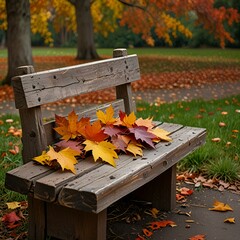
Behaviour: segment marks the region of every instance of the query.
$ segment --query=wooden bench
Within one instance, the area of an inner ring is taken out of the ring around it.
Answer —
[[[156,149],[144,149],[144,156],[135,158],[126,154],[121,155],[116,168],[104,163],[93,163],[91,156],[81,161],[76,166],[76,176],[69,171],[53,170],[48,167],[37,164],[30,160],[36,156],[40,155],[47,146],[55,142],[58,137],[53,128],[55,122],[43,123],[41,109],[41,105],[57,101],[69,97],[110,87],[116,87],[116,100],[112,104],[116,111],[121,109],[127,113],[135,111],[135,104],[132,99],[131,82],[140,79],[140,71],[137,55],[127,55],[126,49],[115,49],[113,53],[113,58],[79,65],[35,73],[32,66],[19,68],[20,76],[14,77],[12,81],[15,95],[16,106],[19,110],[23,134],[22,138],[23,148],[23,165],[7,173],[5,184],[7,188],[28,196],[29,208],[29,239],[40,240],[50,237],[62,239],[100,240],[106,239],[107,217],[107,208],[122,197],[134,192],[143,200],[151,201],[155,207],[164,210],[172,210],[175,205],[176,183],[176,164],[184,157],[200,146],[205,142],[206,133],[205,129],[190,127],[168,123],[156,123],[164,129],[171,132],[172,142],[161,142],[156,145]],[[110,104],[106,104],[80,112],[78,116],[87,116],[94,117],[97,109],[105,109]]]

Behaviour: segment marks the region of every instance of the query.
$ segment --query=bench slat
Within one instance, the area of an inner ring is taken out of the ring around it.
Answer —
[[[39,199],[46,201],[55,201],[58,193],[66,182],[70,182],[78,177],[85,175],[87,183],[93,179],[97,180],[97,177],[101,177],[107,171],[113,172],[114,168],[111,166],[106,164],[102,165],[102,164],[97,165],[93,160],[91,156],[75,165],[76,171],[76,175],[71,174],[73,173],[59,171],[45,176],[37,181],[34,190],[34,196]],[[124,154],[120,156],[121,160],[117,160],[117,169],[129,163],[129,159],[133,156]],[[165,130],[166,128],[168,132],[173,132],[183,127],[182,125],[172,124],[166,125],[168,124],[162,124]],[[94,171],[95,176],[88,179],[86,173]],[[83,163],[87,164],[89,167],[88,169],[84,169]],[[159,125],[161,123],[158,123],[158,127]]]
[[[181,159],[190,152],[197,148],[205,142],[205,137],[206,133],[205,129],[185,127],[172,134],[173,140],[171,144],[161,142],[156,145],[156,151],[146,150],[144,152],[144,157],[136,159],[135,161],[131,161],[122,167],[118,167],[114,170],[110,170],[107,175],[106,172],[101,173],[91,172],[86,175],[75,180],[62,189],[59,195],[59,202],[63,205],[72,208],[80,209],[86,211],[91,211],[97,213],[106,208],[117,200],[148,182],[170,167],[177,163]],[[86,183],[86,179],[92,179],[91,183]],[[101,170],[106,168],[109,166],[102,166]],[[96,175],[100,178],[98,180]]]
[[[46,71],[14,77],[12,81],[15,95],[16,108],[20,109],[23,108],[29,108],[60,100],[69,97],[102,89],[129,83],[140,79],[140,70],[137,55],[131,55],[123,57],[108,59],[79,65]]]

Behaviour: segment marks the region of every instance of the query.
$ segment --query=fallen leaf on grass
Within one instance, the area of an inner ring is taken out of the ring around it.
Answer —
[[[10,209],[15,209],[21,207],[21,203],[19,202],[18,202],[14,201],[16,202],[8,202],[6,203],[9,210]]]
[[[225,127],[226,125],[226,123],[222,122],[220,122],[219,125],[221,127]]]
[[[199,234],[201,235],[196,235],[192,237],[191,237],[187,240],[205,240],[205,235]]]
[[[21,220],[21,218],[15,213],[17,212],[13,211],[9,213],[4,215],[2,218],[2,223],[3,221],[5,225],[10,229],[16,228],[16,227],[20,225],[21,224],[17,222]]]
[[[233,211],[233,209],[227,204],[220,202],[216,200],[215,201],[213,205],[213,208],[209,208],[209,210],[216,211],[224,212],[227,211]]]
[[[224,223],[235,223],[235,218],[228,218],[224,220]]]
[[[210,141],[215,142],[220,142],[221,140],[221,139],[217,137],[218,138],[214,138]]]

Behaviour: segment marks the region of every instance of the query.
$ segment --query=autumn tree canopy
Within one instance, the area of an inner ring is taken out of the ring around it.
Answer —
[[[63,27],[68,31],[73,31],[77,32],[78,39],[77,46],[77,59],[96,59],[98,57],[94,43],[94,36],[93,32],[99,32],[106,36],[109,32],[113,32],[117,27],[117,20],[122,25],[128,26],[134,33],[141,34],[142,38],[151,46],[154,46],[153,32],[159,38],[164,39],[171,47],[172,43],[172,38],[177,37],[177,33],[181,33],[191,39],[192,34],[179,19],[183,17],[187,19],[194,18],[197,25],[201,25],[217,38],[221,47],[225,46],[226,41],[235,41],[225,27],[227,25],[231,26],[234,23],[240,21],[240,15],[236,9],[222,7],[214,8],[214,0],[110,0],[50,0],[24,0],[30,2],[31,26],[32,33],[40,33],[44,38],[46,44],[53,45],[53,40],[49,26],[50,21],[57,32]],[[5,2],[4,0],[0,0],[0,29],[7,29]],[[20,33],[14,33],[16,36]],[[19,50],[15,48],[16,53]]]

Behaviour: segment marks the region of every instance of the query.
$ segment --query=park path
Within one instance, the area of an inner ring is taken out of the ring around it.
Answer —
[[[158,105],[162,103],[168,103],[178,101],[189,101],[193,99],[202,99],[206,100],[217,99],[221,99],[227,97],[229,97],[240,94],[240,81],[235,82],[225,82],[214,84],[207,84],[199,86],[193,86],[189,89],[185,88],[161,89],[156,90],[152,90],[138,91],[133,93],[134,97],[137,102],[144,101],[150,103],[154,103]],[[83,106],[77,103],[71,104],[64,104],[57,106],[48,106],[44,107],[43,112],[43,117],[54,117],[54,113],[67,115],[69,112],[69,108],[72,109],[74,108],[77,112]],[[14,101],[6,100],[1,102],[0,109],[0,116],[8,113],[11,114],[19,114],[15,107]]]

